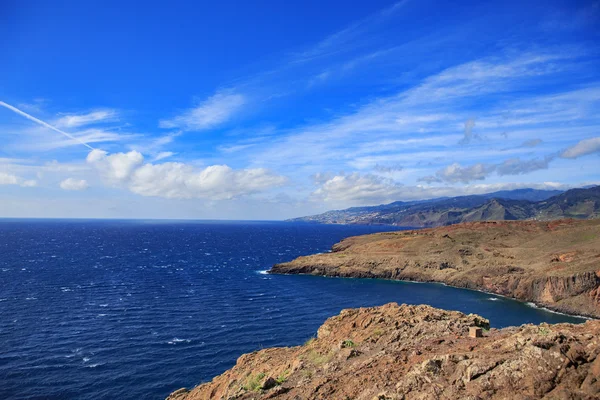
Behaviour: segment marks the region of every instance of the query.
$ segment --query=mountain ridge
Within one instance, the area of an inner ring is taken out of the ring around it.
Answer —
[[[286,220],[292,222],[310,222],[330,224],[342,224],[391,225],[413,227],[434,227],[466,222],[497,220],[549,220],[567,218],[588,219],[600,216],[600,185],[587,188],[573,189],[567,191],[551,190],[522,189],[495,192],[479,195],[473,195],[405,202],[399,201],[376,206],[354,207],[342,210],[333,210],[320,214]]]

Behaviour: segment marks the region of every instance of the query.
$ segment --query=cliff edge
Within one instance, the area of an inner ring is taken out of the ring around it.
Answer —
[[[191,390],[181,389],[171,394],[167,400],[232,399],[326,399],[330,400],[455,399],[597,399],[600,394],[600,321],[588,321],[584,324],[530,325],[488,330],[490,322],[479,316],[437,309],[427,306],[411,306],[392,303],[380,307],[345,310],[325,322],[318,331],[317,337],[298,347],[266,349],[241,356],[234,367],[216,378]],[[474,326],[482,329],[484,337],[470,337],[469,332]]]
[[[534,303],[554,310],[600,318],[600,220],[562,220],[550,222],[514,221],[473,222],[429,229],[380,233],[348,238],[333,246],[332,252],[301,257],[289,262],[275,265],[269,272],[287,274],[304,274],[364,278],[376,278],[445,283],[453,286],[486,291]]]

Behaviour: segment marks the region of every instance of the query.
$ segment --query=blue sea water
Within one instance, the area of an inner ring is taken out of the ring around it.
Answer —
[[[580,322],[584,320],[530,307],[522,303],[492,295],[433,284],[420,284],[373,280],[268,275],[261,273],[275,263],[290,260],[297,256],[326,251],[343,237],[393,229],[389,227],[336,226],[262,222],[206,222],[1,220],[0,225],[0,399],[161,399],[180,387],[190,387],[207,380],[233,366],[239,355],[265,347],[297,345],[311,337],[324,320],[344,308],[379,305],[392,301],[415,304],[424,303],[443,308],[477,313],[489,318],[495,327],[543,322]]]

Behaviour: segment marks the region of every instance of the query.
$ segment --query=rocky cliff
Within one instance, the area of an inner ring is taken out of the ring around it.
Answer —
[[[168,400],[235,399],[325,399],[329,400],[456,399],[598,399],[600,395],[600,321],[589,321],[584,324],[531,325],[489,330],[489,322],[482,317],[437,309],[427,306],[409,306],[392,303],[381,307],[344,310],[337,316],[328,319],[318,331],[317,337],[298,347],[266,349],[241,356],[233,368],[212,380],[191,390],[181,389],[171,395]],[[469,330],[474,327],[483,328],[483,337],[469,337]]]
[[[290,262],[275,265],[270,272],[289,274],[310,274],[332,276],[442,282],[454,286],[487,291],[538,304],[555,310],[600,318],[600,220],[561,220],[552,222],[518,221],[474,222],[430,229],[381,233],[349,238],[335,245],[330,253],[301,257]]]

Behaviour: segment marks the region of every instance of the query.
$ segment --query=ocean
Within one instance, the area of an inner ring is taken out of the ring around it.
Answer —
[[[264,272],[275,263],[290,260],[298,256],[326,251],[343,237],[395,229],[387,227],[314,225],[272,222],[86,221],[80,220],[0,220],[0,399],[163,399],[171,392],[181,387],[193,387],[232,367],[241,354],[266,347],[299,345],[313,336],[324,320],[345,308],[380,305],[390,302],[421,304],[479,314],[490,319],[493,327],[533,323],[582,322],[582,319],[550,312],[497,296],[435,284],[423,284],[372,280],[268,275]]]

